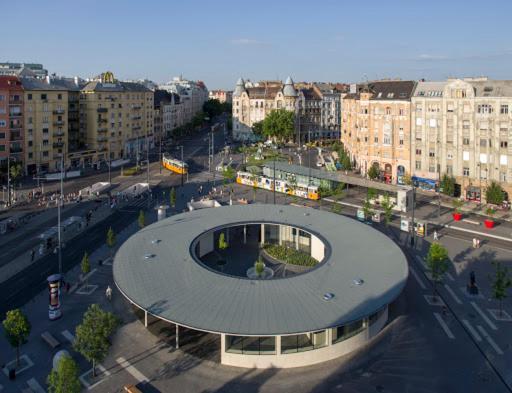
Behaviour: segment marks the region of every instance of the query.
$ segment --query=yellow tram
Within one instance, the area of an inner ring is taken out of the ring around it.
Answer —
[[[319,195],[318,187],[313,185],[308,186],[304,184],[298,183],[292,187],[286,180],[275,179],[275,188],[276,192],[285,193],[289,195],[294,195],[306,199],[317,200],[321,197]],[[268,190],[273,191],[273,180],[272,178],[260,175],[254,175],[248,172],[238,171],[236,179],[237,183],[254,187],[262,188]]]
[[[164,154],[162,160],[162,166],[167,169],[175,173],[182,174],[187,174],[188,172],[188,164],[182,161],[171,157],[166,154]]]

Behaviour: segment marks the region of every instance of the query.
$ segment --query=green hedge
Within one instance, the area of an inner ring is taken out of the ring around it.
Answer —
[[[310,256],[308,253],[291,248],[286,246],[269,244],[264,245],[264,250],[271,256],[285,263],[302,266],[314,266],[318,264],[318,261]]]

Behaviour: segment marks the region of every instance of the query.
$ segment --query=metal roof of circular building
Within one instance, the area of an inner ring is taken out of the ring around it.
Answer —
[[[405,256],[396,244],[384,235],[369,226],[339,215],[307,208],[278,205],[255,204],[231,206],[198,210],[176,215],[153,224],[137,232],[122,245],[115,257],[113,268],[115,284],[130,301],[151,314],[173,323],[203,331],[241,335],[275,335],[310,332],[337,326],[366,317],[394,300],[402,291],[408,275],[408,268]],[[279,223],[301,228],[319,237],[327,248],[323,262],[309,272],[283,279],[253,280],[218,273],[197,262],[191,254],[192,244],[197,237],[214,228],[251,223]]]

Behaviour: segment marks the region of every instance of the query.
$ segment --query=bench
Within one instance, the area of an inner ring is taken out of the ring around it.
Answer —
[[[462,219],[463,222],[474,225],[478,226],[482,224],[480,222],[468,219]]]
[[[41,334],[41,338],[53,349],[54,349],[60,345],[60,343],[52,334],[47,331],[46,331]]]
[[[125,384],[124,389],[127,393],[142,393],[140,389],[139,389],[134,385],[126,385]]]

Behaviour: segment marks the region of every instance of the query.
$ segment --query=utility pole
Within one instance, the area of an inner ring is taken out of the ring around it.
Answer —
[[[414,247],[415,243],[415,205],[416,189],[414,184],[413,182],[413,187],[412,214],[412,229],[411,246]]]
[[[161,175],[162,171],[162,135],[160,135],[159,152],[159,172]]]
[[[150,170],[149,153],[149,142],[147,132],[146,133],[146,162],[147,168],[146,179],[149,187]]]
[[[213,186],[215,186],[215,177],[216,171],[214,159],[214,135],[213,128],[212,126],[211,132],[211,136],[212,142],[211,140],[212,152],[212,156],[213,182]]]
[[[275,170],[276,172],[275,162],[275,158],[274,156],[273,165],[273,203],[275,206],[276,202],[276,175]]]
[[[181,150],[181,160],[183,164],[183,169],[181,175],[181,185],[183,188],[184,182],[184,174],[185,166],[183,154],[183,145],[180,146]]]
[[[58,267],[59,273],[62,278],[62,269],[61,236],[61,204],[63,200],[63,180],[64,172],[63,174],[64,160],[64,153],[62,153],[61,156],[61,165],[60,188],[60,194],[58,200],[58,256]]]
[[[7,185],[8,197],[8,201],[7,205],[10,206],[11,206],[11,197],[10,178],[10,157],[8,154],[7,161]]]
[[[111,142],[109,142],[109,153],[108,170],[108,174],[109,184],[111,184]]]

